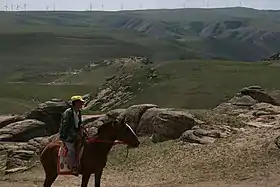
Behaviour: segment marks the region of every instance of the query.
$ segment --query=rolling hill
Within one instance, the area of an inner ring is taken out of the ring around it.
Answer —
[[[234,94],[238,88],[252,84],[257,84],[269,89],[279,88],[275,82],[278,77],[278,63],[268,64],[253,61],[259,61],[274,53],[279,51],[280,34],[279,11],[258,10],[246,8],[224,8],[220,9],[188,9],[105,12],[0,12],[0,80],[1,92],[0,103],[4,105],[0,113],[21,112],[34,106],[41,101],[56,97],[65,99],[73,94],[95,94],[110,76],[120,73],[119,66],[102,66],[104,60],[117,59],[132,56],[141,56],[148,57],[154,64],[130,70],[133,75],[131,89],[134,97],[127,104],[143,102],[155,102],[160,105],[167,106],[196,108],[213,107],[221,101],[228,95]],[[160,76],[152,81],[146,79],[146,73],[152,68],[157,70]],[[95,64],[95,68],[86,69],[91,64]],[[141,81],[141,88],[137,85]],[[261,77],[255,77],[258,73]]]
[[[81,67],[90,62],[113,58],[125,57],[133,55],[140,56],[146,56],[156,61],[160,61],[184,59],[211,58],[244,61],[257,61],[279,51],[280,31],[279,20],[280,12],[260,10],[245,8],[225,8],[221,9],[191,9],[157,10],[128,11],[112,12],[0,12],[0,22],[1,26],[0,37],[0,48],[1,64],[7,65],[6,72],[25,69],[25,72],[33,72],[58,71]]]

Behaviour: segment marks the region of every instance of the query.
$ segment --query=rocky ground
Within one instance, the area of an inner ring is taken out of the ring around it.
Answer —
[[[109,120],[108,116],[124,117],[140,137],[142,143],[139,149],[131,151],[129,158],[125,163],[120,161],[122,148],[118,147],[112,150],[102,181],[105,186],[150,186],[176,186],[180,187],[209,186],[276,186],[280,184],[278,177],[280,173],[280,151],[277,146],[280,142],[277,138],[280,133],[280,108],[277,98],[257,86],[251,86],[243,89],[233,98],[211,110],[192,110],[165,108],[151,104],[134,105],[126,109],[117,109],[101,115],[83,116],[83,123],[88,128],[91,135],[95,134],[98,127]],[[40,104],[36,109],[20,116],[4,116],[0,118],[0,170],[2,174],[0,182],[1,187],[12,186],[41,186],[44,176],[43,170],[38,162],[38,154],[47,143],[55,138],[58,130],[61,112],[68,107],[68,103],[60,100],[55,100]],[[60,176],[54,186],[60,187],[73,186],[79,186],[80,180],[74,177],[64,177]]]

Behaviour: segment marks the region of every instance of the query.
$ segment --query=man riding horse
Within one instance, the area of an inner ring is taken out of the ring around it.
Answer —
[[[58,140],[53,141],[46,145],[40,155],[40,161],[44,169],[45,174],[44,187],[51,187],[57,176],[61,174],[59,169],[60,165],[60,151],[63,142],[67,146],[70,157],[72,162],[71,169],[75,171],[76,174],[66,172],[70,175],[74,175],[78,176],[77,172],[82,175],[81,187],[87,187],[92,174],[94,174],[95,180],[95,187],[101,187],[101,177],[107,162],[109,153],[113,146],[119,143],[125,144],[130,148],[135,148],[139,146],[140,142],[137,136],[133,130],[125,121],[125,116],[120,116],[115,119],[106,121],[99,127],[97,132],[93,137],[89,137],[86,132],[87,138],[82,142],[83,146],[83,150],[79,158],[80,158],[77,165],[77,154],[75,154],[75,142],[79,141],[79,137],[84,137],[79,134],[79,132],[83,133],[81,125],[81,114],[80,110],[84,103],[84,101],[81,96],[74,96],[71,98],[72,102],[72,107],[66,110],[63,114],[61,122],[60,135],[62,142]],[[107,114],[105,115],[110,118],[111,115]]]
[[[60,140],[64,143],[67,148],[67,157],[69,160],[69,165],[74,175],[78,175],[79,172],[78,169],[77,149],[83,135],[81,127],[82,122],[81,115],[81,109],[83,106],[85,102],[82,97],[83,96],[72,96],[71,98],[72,106],[65,111],[62,116],[61,121],[59,133],[60,135]]]

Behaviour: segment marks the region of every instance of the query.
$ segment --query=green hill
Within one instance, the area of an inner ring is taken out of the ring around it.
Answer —
[[[244,62],[216,61],[200,60],[185,60],[181,61],[172,61],[157,63],[139,67],[135,69],[131,68],[125,71],[133,75],[131,80],[120,84],[123,86],[129,85],[128,90],[134,96],[125,103],[117,105],[114,108],[126,107],[132,104],[147,103],[152,103],[157,104],[163,107],[200,109],[201,108],[212,108],[232,97],[243,87],[251,85],[259,85],[269,90],[280,90],[280,87],[278,83],[280,67],[278,63]],[[100,86],[105,83],[111,77],[122,75],[124,71],[120,71],[119,66],[110,65],[106,66],[98,65],[90,70],[67,76],[57,80],[56,84],[16,83],[2,83],[0,97],[1,113],[23,112],[34,106],[39,102],[54,98],[59,98],[68,99],[71,95],[78,94],[86,94],[91,93],[93,97],[94,95],[105,88]],[[148,73],[153,68],[157,73],[155,77],[151,79]],[[94,108],[93,111],[100,112],[100,108]],[[114,89],[114,83],[108,87]],[[113,95],[114,99],[121,95]],[[102,97],[106,98],[106,94]]]
[[[277,20],[280,15],[280,11],[269,11],[244,8],[225,8],[223,9],[186,9],[164,10],[125,11],[117,12],[4,12],[0,12],[0,64],[6,66],[5,70],[1,69],[1,75],[16,70],[33,74],[52,71],[63,71],[75,68],[80,68],[92,61],[97,61],[112,58],[126,57],[131,55],[146,56],[156,61],[186,59],[195,59],[199,58],[208,59],[214,58],[243,61],[257,61],[279,51],[280,27]],[[12,81],[20,81],[20,75],[12,77]]]
[[[134,96],[127,104],[150,102],[165,106],[195,108],[213,107],[242,87],[253,84],[257,84],[270,89],[278,88],[276,81],[278,77],[278,65],[265,64],[251,61],[257,61],[279,51],[280,35],[280,26],[278,20],[280,11],[271,11],[242,8],[225,8],[221,9],[186,9],[164,10],[152,10],[109,12],[0,12],[0,82],[1,92],[0,97],[1,113],[20,112],[34,106],[40,101],[49,99],[54,97],[67,99],[72,94],[95,94],[100,86],[106,82],[107,78],[119,72],[118,66],[102,66],[103,60],[134,56],[145,56],[152,60],[154,64],[132,70],[133,77],[131,88]],[[159,75],[156,79],[148,80],[145,73],[151,68],[157,69]],[[95,68],[86,69],[89,64],[96,64]],[[142,82],[139,89],[138,82]]]

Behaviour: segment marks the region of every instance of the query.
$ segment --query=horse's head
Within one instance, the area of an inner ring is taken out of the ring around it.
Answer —
[[[98,135],[102,136],[101,137],[113,140],[118,140],[123,142],[129,146],[129,147],[134,148],[138,147],[140,143],[136,134],[130,126],[123,120],[115,120],[114,122],[106,123],[99,127],[98,130]]]

